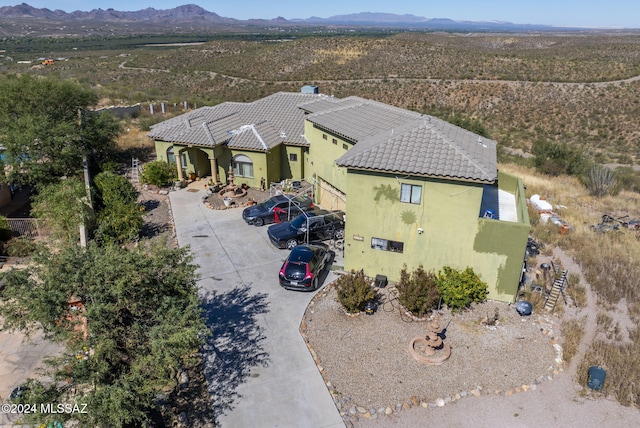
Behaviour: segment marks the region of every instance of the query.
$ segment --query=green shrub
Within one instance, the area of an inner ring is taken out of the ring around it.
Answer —
[[[356,313],[364,310],[365,303],[370,300],[374,299],[376,295],[374,290],[362,271],[356,272],[352,271],[339,277],[335,283],[339,301],[348,313]]]
[[[104,206],[108,207],[117,204],[135,204],[138,196],[138,191],[125,177],[109,172],[102,172],[95,176],[94,181],[97,191],[97,195]]]
[[[7,254],[11,257],[26,257],[31,256],[35,252],[37,248],[37,244],[33,241],[25,238],[15,238],[7,242],[6,249]]]
[[[158,186],[162,186],[167,184],[178,175],[177,174],[176,165],[171,165],[164,161],[159,160],[147,163],[144,167],[140,178],[144,184],[149,184]]]
[[[579,148],[570,147],[567,143],[544,141],[536,141],[531,148],[534,155],[534,164],[537,170],[542,173],[553,176],[566,175],[578,176],[588,169],[589,162],[583,155]]]
[[[98,214],[98,225],[95,234],[96,240],[101,243],[114,243],[118,244],[132,241],[138,238],[141,229],[144,223],[142,210],[138,204],[116,204],[105,208]]]
[[[440,299],[440,293],[438,289],[436,275],[432,272],[425,271],[422,265],[409,274],[406,265],[404,265],[401,274],[400,280],[396,287],[398,291],[398,299],[405,308],[415,315],[422,316],[436,307]]]
[[[0,216],[0,241],[8,241],[12,236],[12,232],[10,228],[9,223],[7,218],[3,216]]]
[[[442,297],[443,301],[450,309],[454,311],[468,307],[473,302],[480,302],[485,300],[488,292],[486,283],[480,280],[471,267],[468,267],[462,272],[451,267],[445,266],[442,271],[438,271],[437,278],[438,288]]]

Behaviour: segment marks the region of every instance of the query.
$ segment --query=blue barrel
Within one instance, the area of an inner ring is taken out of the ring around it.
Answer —
[[[602,388],[606,377],[606,373],[604,369],[598,366],[591,366],[588,370],[588,387],[593,390],[598,391]]]

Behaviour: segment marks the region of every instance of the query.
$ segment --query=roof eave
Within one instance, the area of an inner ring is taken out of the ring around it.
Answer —
[[[466,182],[480,184],[493,184],[497,182],[497,176],[493,179],[477,179],[466,177],[461,177],[430,174],[424,174],[412,172],[402,171],[388,170],[372,168],[359,167],[337,164],[337,166],[346,168],[349,170],[355,170],[369,172],[375,172],[387,174],[392,174],[425,178],[430,178],[444,180],[449,180]]]

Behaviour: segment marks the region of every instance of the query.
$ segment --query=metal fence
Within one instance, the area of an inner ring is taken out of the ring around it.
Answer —
[[[22,237],[35,238],[41,236],[41,229],[43,225],[41,221],[37,219],[27,218],[8,218],[7,221],[13,237]]]

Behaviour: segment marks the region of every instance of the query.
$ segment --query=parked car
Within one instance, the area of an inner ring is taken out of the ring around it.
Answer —
[[[299,244],[330,239],[343,239],[345,223],[343,211],[329,211],[316,208],[303,213],[290,222],[285,222],[269,226],[268,235],[271,241],[276,247],[292,249]]]
[[[320,279],[322,272],[327,266],[332,258],[331,254],[325,247],[317,245],[298,245],[290,252],[288,257],[283,264],[279,272],[279,279],[280,285],[286,289],[304,291],[315,291],[320,285]]]
[[[305,195],[292,196],[282,195],[276,195],[261,203],[245,208],[242,213],[244,221],[248,224],[253,224],[257,226],[261,226],[265,224],[282,222],[291,220],[303,212],[313,208],[313,203],[312,199]]]

